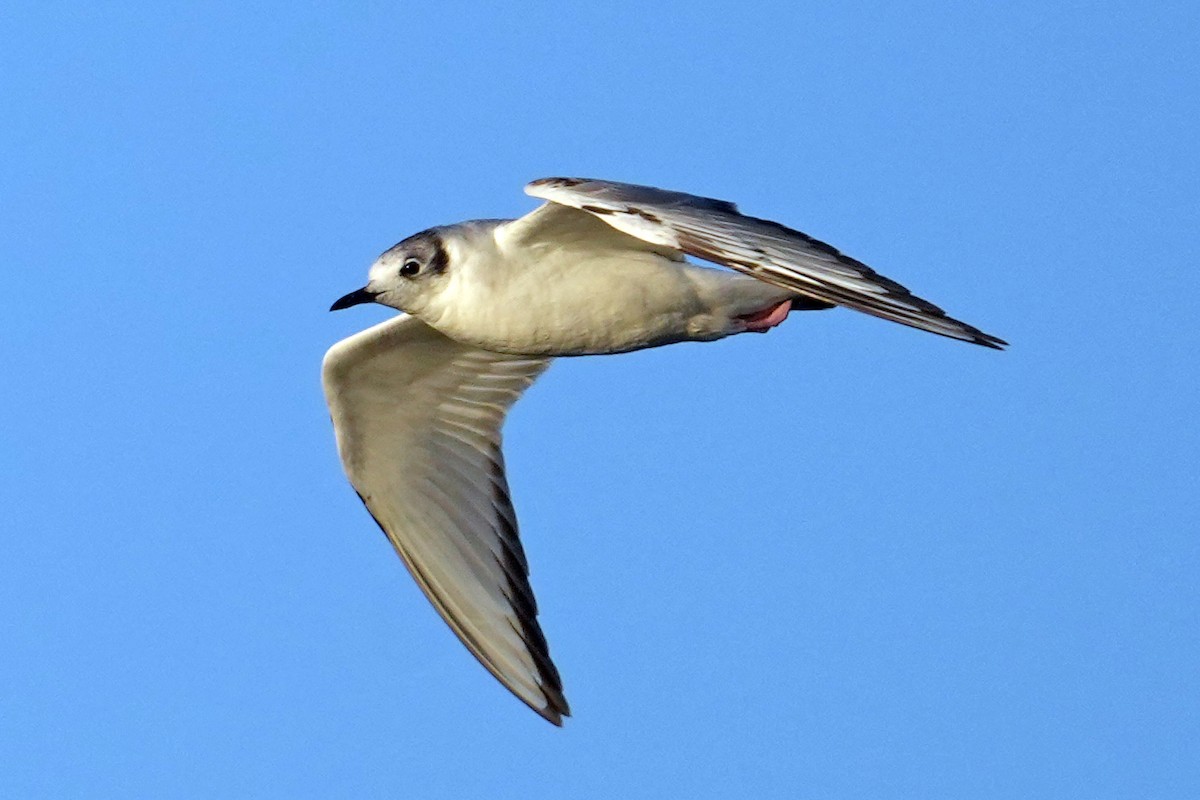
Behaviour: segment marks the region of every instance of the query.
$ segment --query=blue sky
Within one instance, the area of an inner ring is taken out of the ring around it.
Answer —
[[[1200,793],[1199,407],[1198,9],[1193,3],[825,4],[421,4],[14,4],[0,11],[0,263],[4,268],[0,602],[0,795],[7,797],[1186,797]],[[721,197],[825,239],[1013,345],[994,353],[843,311],[798,315],[769,335],[557,363],[517,406],[506,430],[510,476],[546,630],[576,716],[560,731],[531,714],[480,668],[430,609],[342,477],[319,385],[318,362],[329,344],[388,315],[384,308],[325,313],[386,246],[433,223],[525,213],[524,182],[556,173],[630,180]]]

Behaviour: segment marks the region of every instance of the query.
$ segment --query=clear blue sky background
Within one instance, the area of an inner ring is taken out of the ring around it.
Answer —
[[[0,252],[4,291],[0,449],[0,797],[1079,797],[1179,798],[1200,796],[1199,374],[1198,7],[1195,3],[797,3],[407,4],[73,4],[16,2],[0,8]],[[342,477],[319,384],[318,363],[329,344],[388,316],[384,308],[325,313],[385,247],[433,223],[525,213],[524,181],[555,173],[618,178],[723,197],[831,242],[1014,345],[998,354],[841,311],[796,316],[770,335],[558,363],[518,406],[507,429],[509,465],[545,626],[576,715],[559,731],[530,713],[480,668],[430,609]]]

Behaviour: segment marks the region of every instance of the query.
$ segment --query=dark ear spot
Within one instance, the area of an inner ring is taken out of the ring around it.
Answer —
[[[428,266],[429,271],[435,274],[440,274],[444,272],[448,265],[449,256],[441,237],[434,235],[433,240],[434,251]]]

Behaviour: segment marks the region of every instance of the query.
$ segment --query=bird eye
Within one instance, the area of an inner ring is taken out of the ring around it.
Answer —
[[[400,274],[405,277],[414,277],[420,272],[421,264],[417,260],[411,259],[404,262],[400,269]]]

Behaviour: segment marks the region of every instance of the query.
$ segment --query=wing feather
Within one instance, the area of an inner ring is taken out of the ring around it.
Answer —
[[[526,185],[526,194],[592,214],[617,230],[658,247],[666,247],[743,272],[769,283],[824,302],[841,305],[909,326],[1000,350],[1008,343],[966,323],[948,316],[944,310],[826,243],[775,222],[741,214],[733,203],[638,185],[579,178],[545,178]]]
[[[509,408],[548,365],[550,360],[489,353],[456,343],[414,318],[402,315],[340,342],[328,351],[323,366],[323,382],[344,467],[355,489],[437,611],[480,662],[515,695],[548,720],[560,725],[569,708],[537,618],[537,607],[504,471],[500,430]]]

